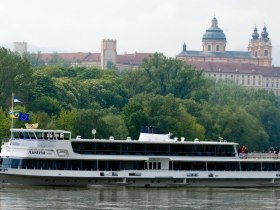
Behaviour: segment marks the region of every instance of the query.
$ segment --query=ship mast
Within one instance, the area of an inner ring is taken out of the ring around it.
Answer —
[[[11,111],[13,115],[14,109],[14,93],[12,93],[12,104]],[[13,126],[14,122],[13,117],[10,119],[12,119],[11,124],[11,128],[13,128],[14,124]]]

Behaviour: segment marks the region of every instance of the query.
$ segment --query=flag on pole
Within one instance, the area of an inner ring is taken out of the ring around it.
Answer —
[[[9,117],[14,119],[19,118],[19,113],[14,111],[10,111],[9,113]]]
[[[18,120],[27,121],[29,120],[29,115],[30,114],[26,113],[19,112]]]
[[[17,96],[13,96],[13,102],[16,103],[22,103],[22,101],[21,101],[17,98],[15,97]]]

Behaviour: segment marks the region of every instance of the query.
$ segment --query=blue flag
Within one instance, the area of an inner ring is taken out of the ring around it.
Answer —
[[[30,114],[26,113],[19,112],[18,120],[27,121],[29,120],[29,115]]]

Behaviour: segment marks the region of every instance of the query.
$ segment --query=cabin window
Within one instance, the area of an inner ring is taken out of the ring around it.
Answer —
[[[11,159],[7,158],[4,158],[2,162],[2,169],[5,169],[10,168],[11,163]]]
[[[261,171],[261,163],[259,162],[241,162],[241,170],[244,171]]]
[[[240,170],[239,166],[239,162],[207,162],[207,167],[208,171],[238,171]]]
[[[43,133],[41,132],[37,132],[35,133],[38,140],[39,139],[45,139],[43,137]]]
[[[265,171],[279,171],[280,169],[280,163],[274,162],[263,162],[262,165],[262,170]]]
[[[64,140],[70,140],[70,133],[65,133],[63,134],[64,136]]]
[[[19,168],[20,164],[20,159],[12,159],[11,164],[11,168]]]

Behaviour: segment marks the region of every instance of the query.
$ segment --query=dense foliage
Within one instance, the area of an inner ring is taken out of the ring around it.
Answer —
[[[139,69],[119,74],[112,65],[111,70],[101,70],[96,68],[72,67],[56,56],[51,60],[55,64],[62,64],[45,66],[33,55],[19,56],[1,47],[0,52],[0,100],[1,104],[0,115],[0,138],[8,138],[10,123],[7,114],[10,108],[12,91],[24,102],[14,107],[18,110],[30,113],[30,123],[39,123],[40,128],[51,128],[71,130],[73,135],[80,135],[84,138],[92,138],[91,131],[94,127],[97,131],[96,138],[107,138],[112,135],[117,139],[122,139],[130,136],[134,139],[138,138],[141,126],[149,125],[157,127],[163,133],[172,132],[174,136],[190,139],[198,138],[202,140],[209,139],[216,140],[220,137],[245,145],[251,150],[263,150],[271,146],[280,146],[280,109],[277,97],[270,93],[260,90],[246,89],[228,81],[221,81],[217,82],[204,77],[201,72],[186,64],[176,59],[168,58],[161,54],[156,54],[148,60],[144,60]],[[23,127],[24,123],[16,120],[16,127]]]

